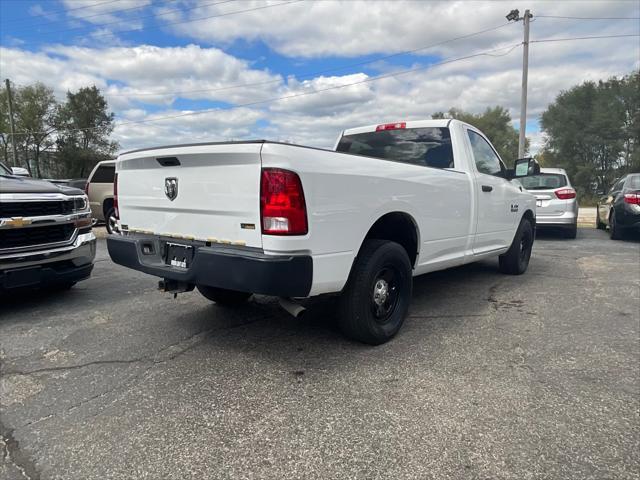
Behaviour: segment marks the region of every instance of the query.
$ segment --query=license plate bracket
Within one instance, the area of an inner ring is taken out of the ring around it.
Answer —
[[[190,245],[178,244],[170,242],[165,243],[165,251],[164,260],[165,264],[178,268],[187,269],[191,266],[194,254],[194,248]]]

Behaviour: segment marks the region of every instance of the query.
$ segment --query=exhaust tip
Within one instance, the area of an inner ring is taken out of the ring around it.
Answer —
[[[296,318],[301,318],[305,314],[306,310],[303,306],[299,304],[288,298],[280,297],[279,302],[280,306],[291,315]]]

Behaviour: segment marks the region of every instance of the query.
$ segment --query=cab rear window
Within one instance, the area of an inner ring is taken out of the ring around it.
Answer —
[[[518,179],[526,190],[540,190],[561,188],[567,185],[567,180],[565,175],[561,174],[547,174],[543,173],[541,174],[524,177]]]
[[[340,152],[355,154],[412,164],[436,168],[454,168],[454,162],[449,128],[436,127],[388,130],[349,135],[345,135],[341,138],[336,150]]]

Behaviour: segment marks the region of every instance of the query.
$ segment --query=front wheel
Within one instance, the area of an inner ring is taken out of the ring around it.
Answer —
[[[503,273],[514,275],[518,275],[522,274],[527,270],[532,250],[534,238],[534,231],[531,221],[524,217],[521,221],[513,241],[508,251],[499,257],[499,270]]]
[[[412,267],[406,251],[402,246],[394,242],[382,240],[366,240],[355,261],[346,286],[339,300],[339,325],[345,335],[355,340],[372,345],[377,345],[387,342],[397,334],[405,319],[412,295]]]
[[[208,299],[215,302],[217,304],[224,306],[237,306],[247,301],[252,294],[250,293],[231,290],[202,285],[198,285],[197,288],[202,295]]]

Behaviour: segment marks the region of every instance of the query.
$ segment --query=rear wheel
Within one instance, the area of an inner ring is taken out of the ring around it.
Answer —
[[[112,206],[106,210],[105,215],[105,220],[107,232],[110,234],[117,233],[117,219],[115,213],[115,208]]]
[[[531,221],[527,218],[523,218],[519,226],[513,241],[508,251],[499,257],[499,270],[503,273],[514,275],[519,275],[524,273],[527,269],[531,254],[534,238],[534,233]]]
[[[601,230],[605,230],[606,228],[606,224],[605,224],[600,220],[599,207],[596,207],[596,228]]]
[[[215,302],[217,304],[224,306],[236,306],[246,302],[252,294],[250,293],[231,290],[202,285],[198,285],[197,288],[202,295],[208,299]]]
[[[412,289],[412,268],[406,251],[402,246],[394,242],[382,240],[366,240],[355,261],[347,283],[339,301],[339,325],[345,335],[355,340],[372,345],[377,345],[387,342],[397,334],[405,319],[411,299]]]
[[[610,238],[613,240],[618,240],[622,238],[622,232],[620,228],[617,224],[615,212],[612,208],[609,217],[609,228]]]
[[[577,224],[573,224],[568,228],[564,229],[563,233],[565,238],[570,239],[575,239],[577,235]]]

